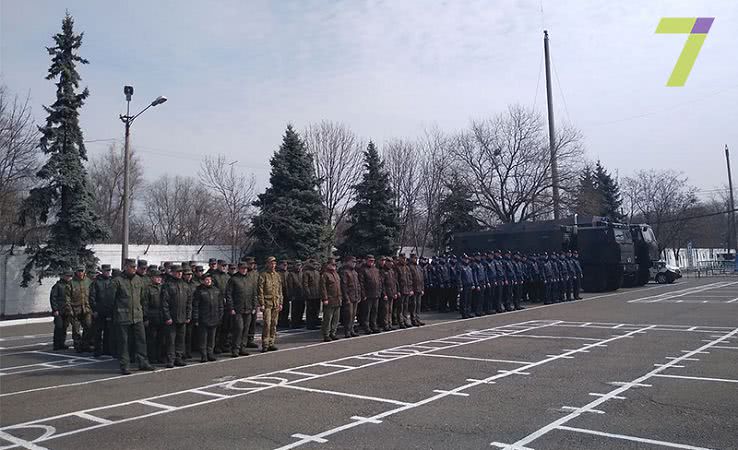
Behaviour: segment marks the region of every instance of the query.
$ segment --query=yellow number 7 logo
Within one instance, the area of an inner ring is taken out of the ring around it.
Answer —
[[[675,87],[680,87],[684,86],[690,73],[714,19],[713,17],[698,17],[696,18],[662,18],[657,26],[656,33],[681,34],[688,34],[687,40],[668,81],[666,86]]]

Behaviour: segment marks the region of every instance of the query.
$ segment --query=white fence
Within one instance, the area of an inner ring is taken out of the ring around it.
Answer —
[[[12,255],[8,253],[9,247],[0,246],[0,317],[11,317],[50,312],[49,297],[51,286],[56,282],[57,278],[49,278],[43,279],[41,284],[33,280],[27,288],[21,288],[22,272],[27,259],[23,247],[15,247]],[[129,257],[146,260],[149,264],[160,264],[164,261],[182,262],[187,261],[197,261],[206,266],[209,258],[213,258],[229,260],[231,256],[231,246],[209,245],[204,246],[196,245],[168,246],[164,245],[130,245],[129,250]],[[109,264],[114,267],[119,267],[121,259],[121,246],[117,244],[100,244],[91,247],[95,252],[101,264]]]
[[[665,249],[665,259],[667,264],[679,267],[683,269],[694,269],[707,262],[713,262],[719,260],[718,255],[733,252],[727,249],[717,248],[694,248],[690,249],[682,248],[677,251],[679,256],[678,261],[675,257],[673,249]]]

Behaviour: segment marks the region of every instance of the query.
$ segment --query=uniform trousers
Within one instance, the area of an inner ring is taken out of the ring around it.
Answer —
[[[231,351],[233,352],[246,351],[246,345],[249,343],[254,341],[256,324],[256,315],[249,311],[248,313],[235,314],[233,322],[233,337],[231,341]]]
[[[116,330],[118,341],[119,362],[121,368],[128,368],[130,363],[129,346],[131,345],[135,348],[134,359],[141,366],[148,364],[146,343],[145,328],[143,322],[123,325],[117,325]]]
[[[321,333],[324,338],[329,337],[335,336],[338,326],[341,306],[337,305],[327,305],[323,304],[323,318],[321,326]]]
[[[265,306],[263,313],[262,340],[262,347],[267,348],[275,344],[277,331],[277,325],[280,313],[279,306]]]

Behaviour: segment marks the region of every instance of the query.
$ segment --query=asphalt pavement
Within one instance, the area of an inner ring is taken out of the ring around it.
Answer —
[[[543,449],[645,449],[649,448],[738,449],[738,280],[710,278],[584,296],[584,300],[547,306],[531,305],[521,311],[461,320],[450,314],[425,314],[427,326],[323,343],[318,332],[300,329],[279,333],[279,351],[236,358],[222,357],[216,362],[119,376],[117,361],[51,349],[51,323],[0,327],[0,448],[200,448],[326,448],[443,449],[468,448]]]

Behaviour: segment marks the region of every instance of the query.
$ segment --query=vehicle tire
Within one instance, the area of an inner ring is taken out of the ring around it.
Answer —
[[[671,274],[668,274],[667,276],[667,280],[668,284],[673,284],[675,281],[675,276]]]
[[[668,281],[666,274],[662,273],[658,273],[655,278],[655,281],[659,284],[666,284]]]

